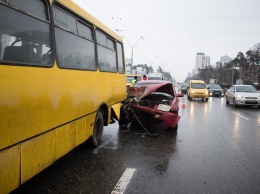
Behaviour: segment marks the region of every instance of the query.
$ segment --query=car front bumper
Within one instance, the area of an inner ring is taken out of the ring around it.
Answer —
[[[192,93],[188,96],[190,96],[190,98],[208,98],[209,96],[209,95],[197,93],[198,94],[194,93]]]
[[[260,100],[252,100],[240,99],[236,99],[236,104],[238,105],[253,106],[260,106]]]
[[[209,94],[209,96],[222,96],[223,98],[224,94],[225,93],[218,91],[210,91]]]
[[[138,110],[139,114],[142,118],[142,121],[149,121],[147,122],[152,123],[154,122],[150,119],[153,118],[155,122],[156,121],[161,122],[164,126],[172,128],[175,128],[178,122],[181,117],[177,114],[175,114],[171,112],[157,111],[158,105],[154,106],[153,108],[145,107],[137,105],[135,105],[131,107],[135,109],[136,110]]]

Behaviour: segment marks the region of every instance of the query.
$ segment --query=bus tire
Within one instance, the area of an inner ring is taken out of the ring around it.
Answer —
[[[99,111],[98,110],[96,117],[94,127],[93,135],[92,135],[90,143],[92,147],[98,147],[100,144],[102,140],[103,135],[104,121],[102,113]]]

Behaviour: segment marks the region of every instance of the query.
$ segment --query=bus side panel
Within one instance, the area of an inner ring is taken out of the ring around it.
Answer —
[[[55,153],[55,161],[60,158],[73,149],[85,141],[93,134],[93,130],[95,117],[96,114],[92,114],[88,116],[80,119],[79,119],[61,127],[57,128],[55,134],[56,134]]]
[[[40,172],[46,168],[54,162],[54,155],[55,135],[55,131],[51,131],[42,135],[29,140],[21,144],[21,184],[22,184]]]
[[[82,118],[80,124],[76,129],[76,141],[77,145],[79,145],[84,142],[91,136],[92,136],[93,132],[95,119],[96,113],[92,113],[94,114],[89,115],[86,117]]]
[[[99,100],[99,104],[102,102],[106,102],[107,106],[110,106],[116,103],[123,101],[126,97],[126,87],[125,89],[126,83],[126,79],[124,74],[106,73],[99,73],[99,79],[97,83],[97,80],[94,84],[98,86],[99,90],[99,94],[100,99]]]
[[[55,153],[55,160],[59,159],[61,157],[74,148],[75,148],[76,144],[75,139],[76,141],[76,121],[72,122],[67,125],[65,125],[56,129],[56,134]]]
[[[0,76],[1,80],[0,89],[1,93],[0,98],[0,149],[10,146],[18,142],[31,138],[44,132],[93,112],[97,110],[101,102],[108,102],[107,98],[99,100],[99,91],[96,85],[100,81],[96,79],[98,72],[75,71],[62,70],[55,66],[50,69],[27,67],[0,66]]]
[[[15,189],[19,186],[20,182],[20,147],[21,146],[17,145],[10,148],[4,150],[0,152],[0,159],[1,157],[0,164],[0,194],[3,194],[8,193]]]

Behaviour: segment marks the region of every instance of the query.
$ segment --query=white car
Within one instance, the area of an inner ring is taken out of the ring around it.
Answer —
[[[258,106],[259,109],[260,107],[260,94],[253,86],[249,85],[233,85],[227,90],[226,95],[226,104],[233,104],[233,106],[243,105],[244,106]]]

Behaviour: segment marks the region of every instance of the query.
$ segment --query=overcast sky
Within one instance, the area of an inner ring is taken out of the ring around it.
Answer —
[[[197,52],[203,52],[206,56],[210,56],[211,64],[214,65],[220,60],[221,56],[227,55],[233,58],[240,51],[244,53],[257,43],[260,43],[260,0],[160,0],[72,0],[104,23],[109,27],[120,35],[124,37],[125,57],[130,59],[132,50],[134,54],[133,57],[134,64],[143,64],[152,65],[156,71],[159,64],[166,71],[170,71],[172,76],[179,82],[183,82],[189,72],[191,72],[195,67],[196,56]],[[144,40],[139,39],[143,36]]]

